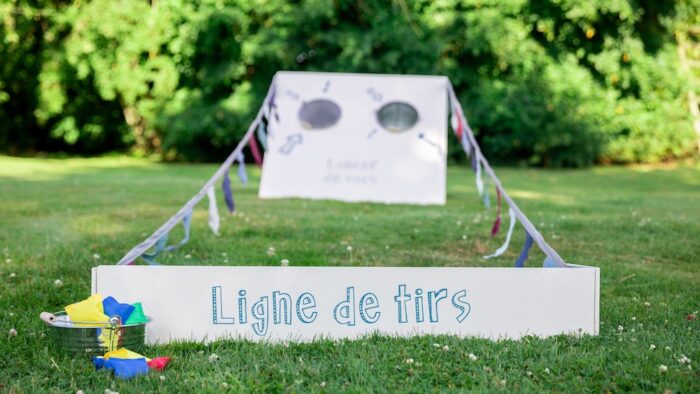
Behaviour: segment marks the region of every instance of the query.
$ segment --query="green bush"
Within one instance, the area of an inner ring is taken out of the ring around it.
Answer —
[[[599,162],[653,162],[681,157],[693,153],[694,137],[685,99],[689,78],[679,70],[674,34],[699,22],[697,3],[687,0],[657,3],[651,0],[392,0],[283,0],[123,1],[97,0],[76,3],[20,1],[0,6],[0,57],[0,150],[16,152],[37,149],[92,153],[127,148],[138,153],[160,152],[166,159],[217,160],[230,151],[247,127],[276,70],[292,70],[432,74],[448,75],[455,85],[471,123],[488,156],[498,160],[548,166],[581,166]],[[464,158],[456,144],[452,144],[451,154],[454,159]]]

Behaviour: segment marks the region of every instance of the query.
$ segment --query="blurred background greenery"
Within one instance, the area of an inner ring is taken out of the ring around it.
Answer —
[[[51,152],[88,155],[119,151],[140,155],[157,154],[167,160],[217,161],[226,155],[245,131],[277,70],[431,74],[446,75],[452,80],[487,156],[501,161],[550,166],[582,166],[597,163],[659,162],[698,154],[688,94],[699,89],[692,69],[700,55],[692,42],[700,33],[700,2],[693,0],[254,0],[87,0],[72,2],[56,0],[4,0],[0,7],[0,152],[23,155]],[[453,144],[452,158],[461,158],[458,144]]]

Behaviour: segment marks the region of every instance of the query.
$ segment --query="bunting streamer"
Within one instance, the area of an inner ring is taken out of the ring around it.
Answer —
[[[155,260],[156,257],[162,253],[165,249],[167,245],[168,239],[168,235],[166,232],[156,243],[154,252],[149,254],[145,253],[140,256],[145,261],[150,265],[159,265]]]
[[[481,162],[477,159],[476,166],[476,184],[478,193],[481,197],[484,193],[484,185],[482,177],[482,167]]]
[[[243,185],[244,183],[244,185],[248,183],[248,179],[245,166],[245,158],[243,153],[239,151],[239,154],[236,160],[238,161],[238,168],[237,173],[240,180]]]
[[[547,256],[544,261],[543,263],[543,267],[546,268],[554,268],[556,267],[556,263],[554,260]]]
[[[229,176],[228,171],[226,171],[223,176],[222,187],[225,202],[228,209],[229,213],[233,213],[235,211],[235,207],[232,190],[231,188],[231,184]]]
[[[191,211],[183,217],[182,222],[184,230],[184,238],[176,245],[172,245],[166,246],[170,235],[166,232],[156,243],[154,252],[149,254],[143,253],[140,257],[150,265],[160,265],[154,260],[164,251],[170,252],[176,250],[188,242],[190,237],[190,228],[192,213]]]
[[[466,137],[466,133],[463,133],[460,141],[463,149],[467,157],[473,156],[472,155],[472,149],[467,136]]]
[[[464,129],[459,112],[458,106],[454,105],[452,109],[451,125],[456,136],[458,140],[462,140],[464,133],[463,134]]]
[[[184,237],[179,243],[174,245],[170,245],[165,248],[165,251],[171,252],[176,250],[185,245],[189,241],[190,237],[190,228],[192,216],[192,209],[182,218],[182,223],[184,231]]]
[[[533,244],[533,239],[531,235],[527,232],[526,231],[526,236],[525,243],[522,250],[520,255],[516,261],[515,263],[515,267],[523,267],[529,255],[529,252]]]
[[[490,259],[502,255],[508,248],[516,222],[516,217],[514,212],[512,208],[509,211],[510,219],[510,223],[508,231],[506,235],[506,238],[502,246],[497,249],[494,253],[483,257],[485,259]]]
[[[484,183],[484,189],[483,202],[486,208],[490,208],[490,191],[489,186],[488,179],[487,177]]]
[[[496,188],[497,200],[497,216],[492,227],[491,232],[491,237],[494,237],[499,232],[501,223],[501,194],[500,190],[497,186]]]
[[[264,150],[267,150],[267,145],[266,141],[267,137],[264,123],[261,121],[258,125],[256,133],[257,137],[260,142],[261,145]]]
[[[207,189],[207,193],[209,205],[208,210],[209,216],[208,220],[208,224],[210,228],[215,235],[219,235],[220,222],[220,218],[216,201],[215,190],[213,185]]]
[[[257,166],[262,168],[263,159],[258,146],[255,138],[250,138],[249,143],[250,149]]]

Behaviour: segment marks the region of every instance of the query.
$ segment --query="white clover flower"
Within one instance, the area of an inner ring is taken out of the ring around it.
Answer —
[[[166,380],[166,377],[164,375],[160,375],[159,378],[160,381],[162,382]]]
[[[276,249],[274,247],[270,246],[267,251],[268,256],[274,256],[276,253]]]
[[[228,383],[226,382],[224,382],[220,385],[224,388],[228,388]]]
[[[12,337],[18,336],[17,335],[17,330],[13,328],[12,328],[8,331],[8,335]]]
[[[58,288],[63,286],[63,282],[59,279],[56,279],[53,283],[54,287],[57,287]]]
[[[320,382],[319,386],[322,388],[325,388],[326,387],[326,383],[327,382],[324,381]]]
[[[183,257],[186,259],[191,259],[192,256],[189,254],[187,254]]]
[[[636,321],[636,317],[634,315],[631,320],[634,321]]]
[[[433,343],[433,347],[436,348],[441,348],[439,347],[443,346],[438,343]]]
[[[531,376],[534,374],[530,371],[527,371],[526,374],[527,376]]]
[[[10,317],[12,317],[16,314],[14,312],[10,312],[8,313]]]
[[[679,363],[684,364],[690,364],[691,360],[684,354],[683,353],[680,359],[678,359]]]
[[[644,306],[646,307],[650,307],[651,305],[651,303],[647,301],[648,302],[644,302]]]
[[[93,253],[93,258],[96,260],[100,260],[101,258],[101,256],[99,254],[95,253],[94,255]]]
[[[630,331],[634,333],[635,332],[636,332],[635,328],[632,328]]]
[[[84,394],[84,391],[82,390],[78,390],[77,389],[76,394]]]
[[[662,365],[659,366],[659,372],[661,373],[665,373],[668,369],[668,367],[662,364]]]
[[[13,272],[9,274],[10,279],[11,278],[15,278],[16,277],[16,273]]]
[[[10,263],[12,262],[12,259],[8,258],[4,261],[9,264]]]
[[[622,325],[618,325],[617,330],[621,332],[622,330],[623,332],[624,328]]]
[[[651,350],[655,350],[656,348],[657,347],[653,344],[651,344],[649,348]]]
[[[460,220],[459,220],[456,222],[457,226],[461,226],[462,225],[462,221]]]
[[[349,252],[352,252],[353,249],[352,246],[347,246],[346,250]]]
[[[214,362],[218,361],[219,357],[216,353],[212,353],[208,358],[208,359],[210,362]]]
[[[289,260],[287,259],[283,259],[280,261],[280,265],[285,267],[288,266],[289,266]]]
[[[409,365],[413,364],[414,363],[414,359],[410,358],[408,358],[404,360],[404,364],[405,363]]]
[[[468,356],[469,360],[471,361],[475,361],[479,358],[477,356],[472,353],[471,352]]]
[[[227,257],[227,253],[225,252],[223,252],[221,253],[222,257]]]
[[[549,368],[545,368],[544,372],[547,374],[548,374],[552,373],[550,372]]]
[[[447,352],[451,349],[449,347],[448,345],[444,345],[442,348],[442,351]]]
[[[671,351],[672,350],[670,346],[665,346],[665,350],[667,351]]]
[[[501,386],[505,386],[506,385],[506,381],[507,380],[504,379],[500,380],[500,384]]]
[[[467,240],[467,235],[465,234],[462,235],[462,240]]]

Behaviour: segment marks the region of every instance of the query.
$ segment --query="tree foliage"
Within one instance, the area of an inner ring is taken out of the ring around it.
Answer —
[[[142,153],[159,152],[168,159],[216,160],[229,151],[244,132],[277,70],[337,71],[383,73],[441,74],[449,76],[461,96],[469,120],[489,157],[538,165],[577,166],[600,162],[651,162],[679,157],[692,153],[694,137],[684,97],[691,79],[678,68],[674,34],[697,23],[700,6],[689,0],[658,2],[651,0],[267,0],[151,0],[95,0],[79,2],[14,0],[0,7],[0,149],[8,151],[66,150],[78,153],[93,153],[126,148]],[[457,147],[451,155],[460,157]]]

